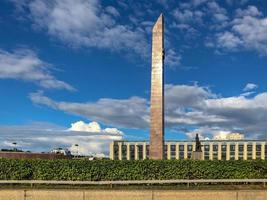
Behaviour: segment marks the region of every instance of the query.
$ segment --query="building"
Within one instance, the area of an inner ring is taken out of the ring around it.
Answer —
[[[267,160],[267,140],[205,140],[201,142],[202,146],[203,160],[253,160],[258,159]],[[115,160],[143,160],[149,158],[149,142],[143,141],[144,142],[117,141],[113,141],[110,145],[110,159]],[[192,153],[195,149],[195,141],[166,141],[164,147],[164,158],[169,160],[174,159],[180,160],[187,159],[191,159]]]
[[[40,153],[22,152],[14,152],[0,151],[0,158],[4,158],[21,159],[68,159],[69,157],[62,154],[48,153]]]

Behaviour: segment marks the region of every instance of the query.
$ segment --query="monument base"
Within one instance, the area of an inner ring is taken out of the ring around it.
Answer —
[[[201,152],[193,152],[192,155],[192,159],[195,160],[203,160],[202,157],[203,157],[203,153]]]

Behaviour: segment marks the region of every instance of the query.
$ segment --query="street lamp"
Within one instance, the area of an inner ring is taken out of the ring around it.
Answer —
[[[78,157],[79,152],[77,151],[79,151],[78,147],[79,149],[79,145],[77,144],[75,144],[76,148],[76,157]]]
[[[15,146],[14,147],[13,151],[17,151],[17,148],[16,147],[17,143],[15,142],[11,143]]]

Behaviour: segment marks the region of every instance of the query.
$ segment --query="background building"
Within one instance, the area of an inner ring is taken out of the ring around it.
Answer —
[[[205,160],[249,160],[260,159],[264,160],[267,159],[267,140],[204,140],[206,141],[201,141],[203,154],[202,158]],[[129,141],[113,141],[110,145],[110,159],[115,160],[140,160],[149,158],[149,141],[141,141],[137,142]],[[165,159],[191,159],[192,153],[195,149],[195,141],[166,141],[164,147],[164,155]]]

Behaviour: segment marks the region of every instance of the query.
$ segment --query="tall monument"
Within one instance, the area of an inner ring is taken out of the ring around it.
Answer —
[[[150,118],[151,122],[150,127],[150,159],[160,160],[164,158],[164,18],[162,14],[161,14],[153,28],[152,45],[152,64],[151,87],[151,109]]]

